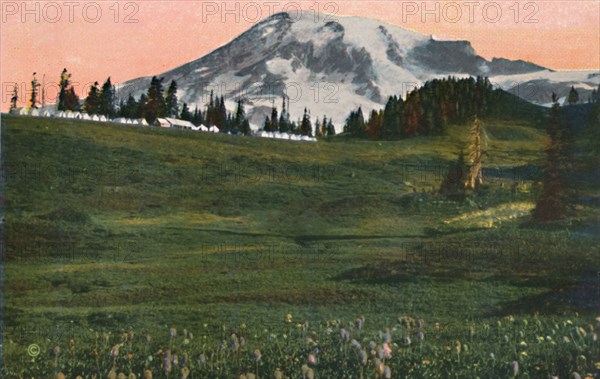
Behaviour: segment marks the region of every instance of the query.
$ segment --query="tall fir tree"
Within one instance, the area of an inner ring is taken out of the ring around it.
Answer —
[[[34,72],[31,84],[32,86],[32,90],[30,102],[31,104],[31,108],[35,109],[38,108],[38,103],[37,99],[38,95],[38,92],[40,85],[36,77],[36,72]]]
[[[483,125],[480,119],[476,116],[475,116],[472,127],[471,126],[467,148],[468,152],[468,159],[470,167],[466,185],[467,189],[475,190],[483,183],[482,166],[482,157],[483,153],[482,151]]]
[[[11,104],[10,109],[11,111],[17,108],[17,104],[19,96],[18,93],[18,86],[15,82],[13,89],[13,94],[11,98]]]
[[[150,86],[148,90],[147,100],[143,107],[143,116],[150,125],[155,122],[157,118],[164,117],[165,113],[165,103],[163,95],[163,85],[162,87],[163,78],[159,78],[155,76],[151,79]]]
[[[166,116],[175,118],[179,116],[179,110],[177,94],[177,84],[175,80],[172,80],[169,86],[165,95]]]
[[[578,103],[579,101],[579,95],[574,86],[572,86],[569,93],[568,98],[567,100],[569,105],[574,105]]]
[[[568,209],[568,197],[566,189],[570,159],[566,153],[567,148],[566,139],[566,128],[561,119],[561,114],[557,96],[553,92],[552,97],[553,103],[546,130],[548,137],[546,149],[546,159],[543,176],[543,188],[540,196],[532,213],[534,220],[544,222],[562,219],[567,215]]]
[[[100,84],[96,81],[90,88],[90,89],[84,103],[84,108],[87,113],[91,115],[94,114],[98,114],[99,110],[100,95],[98,85]]]
[[[182,120],[189,121],[191,122],[192,120],[192,115],[187,104],[187,103],[184,102],[182,108],[179,118]]]
[[[111,82],[111,78],[109,76],[104,83],[102,87],[100,92],[99,99],[98,113],[105,116],[109,118],[113,118],[116,114],[115,103],[115,89]]]
[[[312,127],[310,119],[310,115],[305,107],[303,116],[300,125],[300,131],[301,135],[310,136],[312,136]]]
[[[65,106],[65,101],[68,95],[68,90],[69,90],[71,74],[64,68],[61,74],[59,84],[59,96],[57,106],[58,111],[64,111],[68,109]]]

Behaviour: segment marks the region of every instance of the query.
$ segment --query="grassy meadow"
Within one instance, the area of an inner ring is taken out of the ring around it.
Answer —
[[[600,283],[597,203],[581,201],[576,206],[577,216],[542,227],[531,222],[530,213],[539,192],[544,150],[543,110],[533,109],[514,119],[499,114],[484,120],[488,139],[482,191],[457,201],[437,194],[443,176],[467,141],[468,125],[450,125],[447,135],[385,142],[336,138],[310,143],[167,130],[73,120],[2,116],[2,155],[4,171],[4,326],[2,377],[54,377],[60,371],[68,377],[116,378],[119,373],[147,379],[149,370],[155,378],[510,378],[568,378],[573,371],[598,377],[600,370],[599,313]],[[581,190],[581,197],[598,195],[592,183]]]

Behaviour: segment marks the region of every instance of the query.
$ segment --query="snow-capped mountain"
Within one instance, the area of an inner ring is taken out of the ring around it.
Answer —
[[[452,75],[456,76],[485,75],[496,85],[534,102],[546,103],[550,95],[540,90],[521,91],[528,82],[551,85],[563,97],[572,84],[581,89],[580,96],[584,99],[600,82],[600,75],[558,73],[528,62],[494,58],[490,61],[478,56],[468,41],[444,41],[367,18],[335,16],[335,20],[315,22],[313,15],[278,13],[260,22],[227,44],[200,58],[169,71],[156,74],[165,78],[165,86],[173,79],[178,83],[178,98],[192,109],[197,105],[203,110],[212,89],[216,95],[225,97],[228,110],[234,111],[237,98],[244,97],[249,119],[255,128],[261,125],[274,104],[281,110],[282,95],[286,92],[289,103],[291,120],[298,120],[306,106],[314,118],[328,116],[339,129],[350,111],[361,105],[365,113],[382,107],[390,95],[402,95],[430,79]],[[118,95],[123,99],[131,93],[137,97],[147,90],[151,77],[144,77],[125,82],[118,89]]]

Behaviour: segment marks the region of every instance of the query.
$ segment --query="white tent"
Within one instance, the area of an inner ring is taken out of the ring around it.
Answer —
[[[73,117],[77,119],[82,119],[83,117],[82,113],[78,112],[73,112]]]
[[[54,114],[47,110],[43,112],[42,116],[45,117],[53,117],[54,115]]]
[[[267,132],[266,137],[269,138],[274,138],[274,133],[272,132]]]
[[[281,139],[290,139],[290,135],[289,134],[284,132],[285,133],[281,133],[280,136]]]
[[[70,118],[69,119],[75,118],[75,116],[74,112],[70,111],[66,111],[65,114],[66,114],[66,118]]]
[[[89,114],[85,113],[82,113],[81,116],[82,119],[85,120],[90,120],[92,119]]]
[[[40,112],[39,110],[34,108],[33,110],[32,108],[30,115],[35,117],[39,117],[40,116]]]
[[[195,125],[191,127],[192,132],[193,131],[197,131],[196,132],[200,131],[200,126],[195,126]]]
[[[100,116],[99,117],[99,121],[102,122],[107,122],[108,120],[106,116],[102,115]]]
[[[213,127],[212,125],[209,129],[209,132],[218,133],[220,132],[219,128],[213,125]]]
[[[148,126],[148,123],[145,118],[141,118],[140,120],[139,118],[139,124],[144,126]]]
[[[128,119],[128,117],[125,121],[126,124],[134,124],[133,120],[132,119]]]
[[[120,117],[115,119],[112,121],[116,123],[120,123],[124,124],[127,123],[127,119],[122,117]]]
[[[154,125],[159,126],[165,128],[170,128],[171,126],[169,122],[165,119],[163,118],[157,118],[155,122],[154,121]]]
[[[64,118],[66,117],[66,113],[64,111],[60,111],[57,115],[58,118]]]
[[[100,120],[99,116],[94,114],[94,115],[91,116],[91,120],[94,121],[100,121]]]
[[[166,121],[169,123],[171,128],[185,130],[191,130],[194,126],[191,122],[174,118],[166,118]]]
[[[310,137],[306,136],[303,136],[301,137],[303,141],[310,141]]]
[[[25,107],[18,109],[18,115],[28,115],[29,113],[29,109]]]
[[[200,130],[200,131],[207,132],[209,131],[209,128],[202,124],[199,126]]]

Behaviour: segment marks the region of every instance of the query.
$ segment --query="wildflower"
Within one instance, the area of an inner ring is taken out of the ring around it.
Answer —
[[[165,373],[169,373],[172,369],[172,365],[170,357],[170,354],[169,354],[165,357],[164,362],[163,368],[165,372]]]
[[[410,345],[411,344],[411,340],[409,336],[405,336],[403,339],[403,343],[406,345]]]
[[[350,338],[350,333],[343,328],[340,331],[340,336],[342,340],[348,342]]]
[[[254,357],[255,361],[259,362],[262,356],[261,351],[258,349],[257,348],[254,352]]]
[[[362,328],[364,324],[365,320],[364,316],[360,316],[362,317],[356,319],[355,321],[355,325],[356,329],[360,331]]]
[[[516,377],[519,371],[519,365],[517,361],[512,361],[510,365],[510,368],[514,378],[515,377]]]
[[[426,359],[422,361],[423,366],[424,365],[426,365],[430,364],[430,360]]]
[[[137,378],[135,374],[131,372],[130,373],[128,376],[128,379],[135,379]]]
[[[151,379],[153,378],[152,371],[147,369],[147,370],[144,371],[144,379]]]
[[[117,379],[126,379],[126,378],[125,374],[121,372],[121,373],[118,374]]]
[[[367,354],[365,350],[361,350],[359,354],[359,360],[362,365],[366,365],[367,363],[367,358],[368,360]]]
[[[528,356],[527,352],[526,351],[522,351],[521,353],[520,351],[520,355],[524,356]]]
[[[462,346],[460,341],[457,340],[455,344],[455,350],[457,354],[460,354],[462,350]]]
[[[524,348],[528,347],[527,346],[527,343],[525,341],[521,341],[519,344],[519,347]]]
[[[385,359],[391,359],[392,354],[392,350],[388,343],[387,342],[383,344],[383,349],[382,347],[383,353],[383,355]]]
[[[185,367],[184,366],[181,370],[181,379],[187,379],[189,375],[190,371],[189,368]]]
[[[309,364],[314,365],[316,364],[316,356],[312,353],[311,352],[308,356],[308,360]]]
[[[57,344],[53,349],[52,352],[55,357],[59,355],[60,353],[60,348]]]
[[[283,379],[284,377],[283,373],[282,372],[279,368],[276,368],[275,372],[274,373],[274,378],[277,379]]]
[[[242,335],[239,340],[240,346],[241,347],[243,348],[246,344],[245,339]]]
[[[421,319],[420,318],[417,322],[417,327],[420,329],[422,329],[424,325],[424,321]]]
[[[301,367],[301,371],[303,378],[305,378],[307,373],[309,369],[308,365],[307,364],[303,364]]]
[[[392,338],[391,335],[390,331],[388,329],[384,335],[384,342],[387,343],[391,343]]]
[[[314,379],[314,370],[311,368],[309,368],[306,374],[306,379]]]
[[[379,375],[382,375],[384,371],[385,367],[381,361],[380,360],[376,360],[376,370]]]
[[[495,360],[495,356],[493,352],[491,353],[490,354],[490,358],[493,360]]]
[[[109,352],[110,357],[115,358],[119,355],[119,351],[120,345],[119,346],[118,344],[113,346],[110,353]]]
[[[572,372],[570,376],[570,379],[581,379],[581,378],[580,374],[576,372]]]
[[[246,375],[246,379],[256,379],[256,375],[252,373],[247,373]]]
[[[199,359],[199,361],[198,359],[200,365],[203,365],[206,361],[205,355],[204,354],[200,354]]]
[[[237,334],[232,334],[230,338],[231,340],[231,348],[234,353],[237,352],[237,351],[239,347],[239,341],[237,336],[235,335]]]
[[[171,339],[175,337],[176,337],[177,333],[176,328],[172,327],[171,329],[170,327],[170,337]]]
[[[117,374],[115,370],[113,369],[115,368],[111,369],[107,375],[107,379],[117,379]]]
[[[383,377],[387,379],[391,379],[391,371],[390,367],[386,365],[384,368],[383,373]]]
[[[288,313],[285,318],[285,322],[289,324],[292,322],[292,318],[293,318],[291,313]]]
[[[55,375],[55,379],[65,379],[65,377],[64,373],[60,372],[59,373]]]
[[[172,361],[175,366],[177,366],[179,362],[178,357],[175,353],[172,358]]]
[[[421,330],[417,335],[417,338],[421,341],[425,340],[424,339],[424,334]]]

